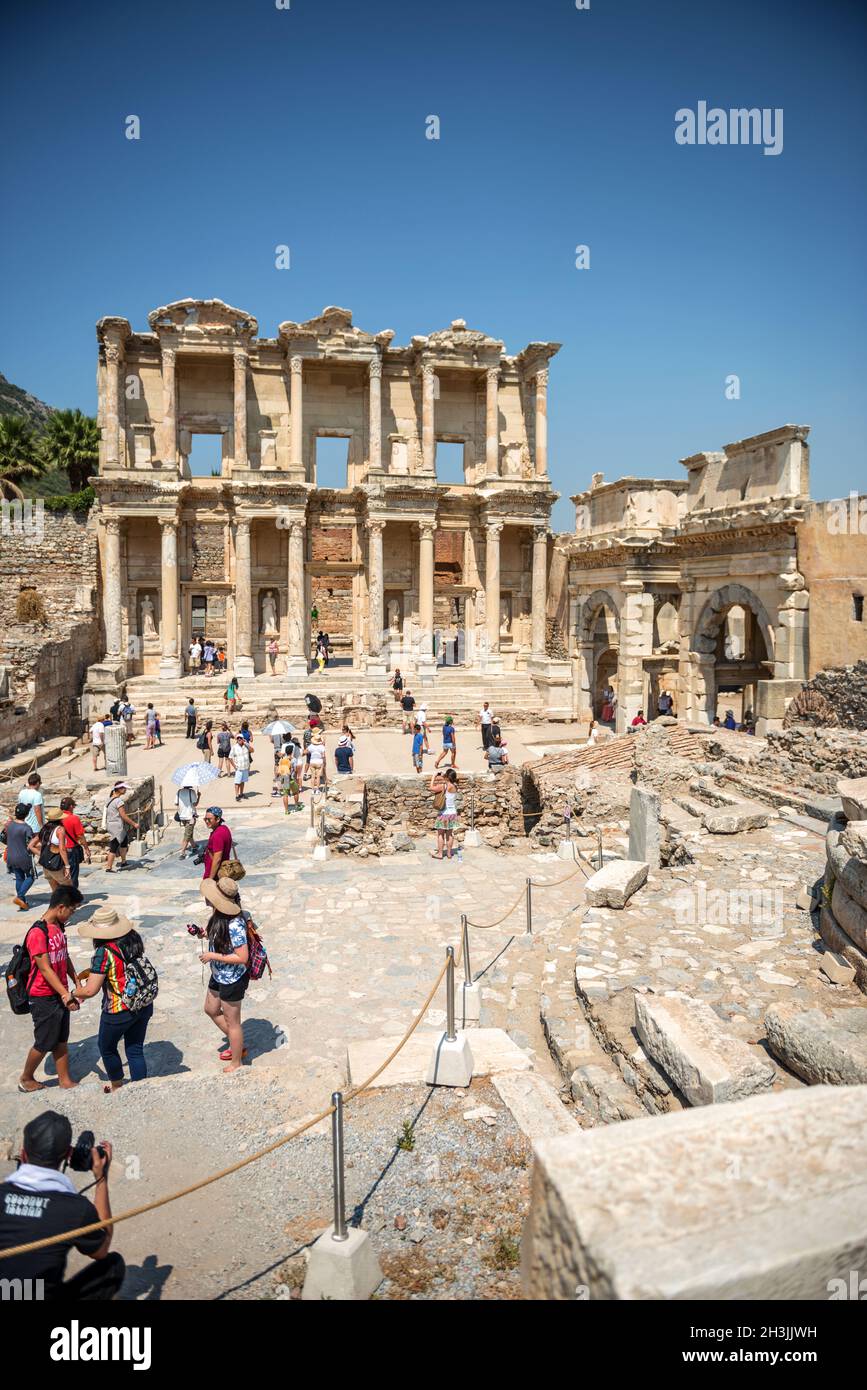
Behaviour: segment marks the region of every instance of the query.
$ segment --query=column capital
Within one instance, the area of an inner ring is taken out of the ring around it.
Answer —
[[[486,369],[486,380],[489,385],[495,385],[499,384],[500,370],[499,366],[488,366]]]
[[[105,343],[104,348],[105,356],[107,363],[115,366],[119,364],[122,359],[122,353],[120,347],[117,343]]]
[[[289,360],[290,371],[296,375],[300,375],[303,370],[303,357],[294,353]]]
[[[249,534],[251,523],[251,518],[247,517],[236,517],[235,522],[236,532],[240,534],[246,533]]]
[[[549,375],[549,369],[546,367],[542,367],[535,375],[536,385],[544,389],[547,388]]]
[[[381,359],[377,357],[372,359],[369,363],[368,370],[369,377],[375,379],[380,379],[382,375],[382,371],[383,365]]]
[[[537,522],[532,525],[534,543],[547,542],[550,535],[550,529],[547,523],[541,523]]]
[[[161,345],[161,360],[168,365],[174,366],[177,354],[177,349],[171,346],[165,345]]]
[[[386,524],[386,520],[381,518],[367,518],[364,524],[369,534],[381,534],[384,529]]]
[[[420,539],[427,540],[433,540],[437,528],[436,521],[418,521]]]
[[[498,539],[504,527],[504,521],[487,521],[484,523],[486,534],[488,539],[493,540]]]
[[[103,524],[108,535],[113,536],[119,536],[120,533],[121,519],[117,517],[109,517],[104,520]]]
[[[177,516],[171,517],[160,516],[157,518],[161,528],[169,528],[176,529],[179,525],[179,520]]]
[[[236,368],[246,369],[249,361],[249,354],[247,350],[236,346],[233,350],[233,363]]]
[[[421,373],[423,380],[426,384],[431,383],[436,376],[436,372],[433,364],[426,362],[421,365]]]

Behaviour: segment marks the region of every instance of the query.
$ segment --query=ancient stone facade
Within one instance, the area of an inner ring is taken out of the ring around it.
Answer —
[[[810,574],[827,576],[826,547],[839,546],[809,498],[808,427],[788,426],[682,460],[687,479],[664,481],[630,477],[608,484],[597,474],[589,490],[575,496],[576,533],[557,540],[568,561],[568,582],[549,601],[549,608],[568,616],[573,672],[573,714],[578,719],[600,718],[604,688],[616,690],[616,731],[623,732],[641,708],[649,718],[657,714],[660,694],[670,692],[677,716],[706,723],[731,706],[737,718],[752,710],[760,733],[779,726],[789,703],[810,675],[810,639],[815,599],[807,581]],[[844,655],[846,635],[839,627],[833,645],[828,635],[834,621],[825,600],[831,585],[824,581],[818,603],[824,654],[836,647],[838,661]],[[867,564],[867,538],[859,537],[847,548],[848,586],[862,591]],[[867,629],[860,619],[851,624],[859,635]]]
[[[560,345],[534,342],[512,357],[502,343],[455,320],[447,329],[394,346],[392,331],[370,334],[355,327],[347,310],[331,307],[307,322],[282,322],[275,338],[259,337],[257,319],[218,300],[188,299],[154,310],[146,333],[135,332],[125,318],[107,317],[98,323],[101,454],[97,490],[106,656],[101,675],[179,677],[192,637],[205,634],[227,644],[230,665],[241,678],[266,671],[268,641],[278,642],[277,672],[305,677],[316,628],[328,630],[336,655],[375,675],[392,663],[434,672],[443,662],[495,673],[506,669],[545,672],[549,511],[556,497],[550,486],[547,447],[547,364]],[[318,441],[329,436],[348,441],[345,487],[319,487]],[[222,462],[216,477],[192,476],[189,462],[195,435],[219,436]],[[437,443],[461,445],[464,481],[452,484],[437,480]]]
[[[85,516],[51,512],[29,504],[18,516],[15,503],[4,515],[0,540],[0,603],[4,617],[0,640],[0,758],[45,736],[79,732],[82,726],[77,702],[87,667],[98,658],[101,646],[97,601],[97,539],[95,525]],[[40,615],[33,621],[18,621],[18,614],[34,611]]]

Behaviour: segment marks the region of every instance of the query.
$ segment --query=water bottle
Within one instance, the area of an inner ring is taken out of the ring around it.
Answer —
[[[463,855],[462,846],[459,846],[457,852],[457,859],[459,863],[463,863]]]

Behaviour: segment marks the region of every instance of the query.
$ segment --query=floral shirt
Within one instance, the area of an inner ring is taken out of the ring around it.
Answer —
[[[247,964],[229,964],[221,962],[211,961],[210,965],[213,978],[217,983],[228,985],[237,983],[247,971]],[[241,947],[248,946],[246,927],[247,914],[243,912],[229,922],[229,932],[232,950],[224,954],[229,954]]]

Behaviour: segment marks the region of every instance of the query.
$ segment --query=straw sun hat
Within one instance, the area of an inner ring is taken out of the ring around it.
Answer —
[[[202,880],[200,891],[208,903],[218,911],[227,916],[237,916],[240,911],[238,885],[236,881],[225,876],[217,881],[210,879]]]
[[[86,938],[96,940],[115,940],[124,936],[134,929],[133,924],[129,918],[118,913],[116,909],[110,906],[105,906],[96,910],[89,921],[79,926],[79,934]]]

